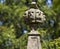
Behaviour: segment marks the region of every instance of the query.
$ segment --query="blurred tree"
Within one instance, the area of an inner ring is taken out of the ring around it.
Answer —
[[[28,31],[29,29],[28,25],[27,27],[25,23],[24,24],[23,16],[24,12],[28,9],[28,5],[29,7],[32,0],[5,0],[4,4],[2,3],[0,3],[0,48],[3,49],[26,49],[27,43],[27,34],[22,33],[25,31],[23,30],[27,28]],[[59,9],[60,11],[60,2],[59,4],[60,0],[53,0],[52,5],[50,8],[46,5],[46,0],[38,0],[37,2],[39,9],[43,11],[46,16],[46,21],[43,25],[42,24],[40,29],[40,24],[38,30],[40,32],[41,36],[42,45],[43,49],[50,49],[48,48],[52,49],[52,48],[56,49],[54,48],[59,49],[60,45],[60,41],[59,43],[60,39],[59,36],[60,38],[60,33],[59,35],[60,31],[60,14],[59,16],[60,12]],[[57,44],[54,44],[55,43]]]

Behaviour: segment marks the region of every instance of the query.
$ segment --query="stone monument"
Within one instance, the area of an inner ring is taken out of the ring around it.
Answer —
[[[37,24],[42,23],[44,23],[46,19],[45,20],[45,16],[41,10],[39,10],[39,8],[37,6],[36,2],[34,0],[31,4],[30,9],[25,12],[23,16],[24,18],[25,23],[30,26],[31,30],[31,31],[28,35],[28,40],[27,49],[42,49],[40,41],[40,35],[38,31],[36,30],[37,28]]]

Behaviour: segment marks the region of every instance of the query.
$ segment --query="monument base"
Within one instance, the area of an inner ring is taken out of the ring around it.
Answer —
[[[38,31],[32,30],[31,31],[28,35],[28,40],[27,49],[42,49],[40,41],[40,33],[39,35]]]

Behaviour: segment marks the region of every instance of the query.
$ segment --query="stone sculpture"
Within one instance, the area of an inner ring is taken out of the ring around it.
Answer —
[[[31,8],[25,12],[23,16],[24,18],[24,20],[26,23],[27,24],[32,28],[31,32],[28,34],[28,38],[27,49],[42,49],[40,40],[40,36],[39,32],[35,30],[35,26],[36,27],[38,23],[44,23],[45,19],[46,21],[45,16],[42,11],[37,8],[37,6],[36,2],[32,2],[31,4]]]
[[[46,20],[45,17],[45,16],[42,11],[36,8],[33,7],[31,8],[25,12],[24,17],[25,21],[28,22],[30,23],[28,24],[33,23],[42,23]],[[35,5],[37,3],[32,2],[31,4]]]

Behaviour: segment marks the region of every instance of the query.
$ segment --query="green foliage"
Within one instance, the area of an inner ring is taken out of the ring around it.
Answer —
[[[27,49],[27,45],[28,37],[27,35],[29,34],[23,34],[25,35],[21,36],[19,40],[20,44],[20,49]]]
[[[28,5],[30,4],[32,0],[7,0],[3,3],[5,4],[0,3],[0,21],[4,22],[3,23],[0,27],[0,49],[26,49],[27,47],[27,41],[28,41],[27,37],[28,39],[27,34],[25,34],[23,33],[23,29],[25,29],[24,25],[25,26],[23,19],[23,16],[24,12],[28,9]],[[59,35],[60,31],[60,2],[59,4],[60,0],[53,0],[53,4],[51,8],[48,8],[46,4],[46,1],[44,0],[38,0],[37,2],[39,9],[41,9],[44,13],[46,15],[46,19],[47,25],[46,23],[42,25],[45,25],[41,28],[38,28],[39,33],[40,32],[42,44],[42,49],[60,49],[60,41],[59,43],[60,39],[60,33]],[[49,22],[50,19],[53,19],[54,20],[54,24],[52,28]],[[28,26],[27,29],[29,30]]]

